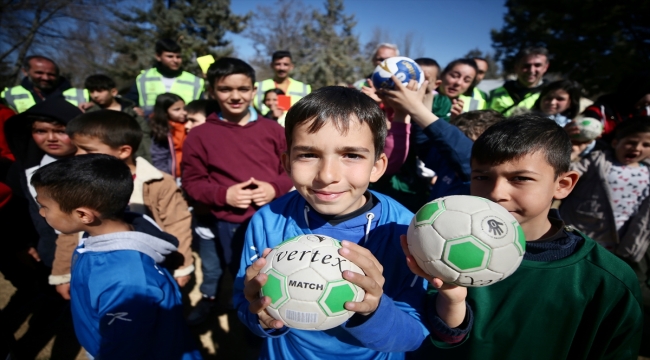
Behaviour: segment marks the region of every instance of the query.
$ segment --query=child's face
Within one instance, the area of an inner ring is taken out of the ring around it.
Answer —
[[[105,154],[114,156],[122,160],[124,160],[130,156],[132,151],[130,146],[123,146],[116,149],[102,142],[100,138],[86,135],[74,135],[72,140],[77,149],[76,155],[89,154]]]
[[[221,78],[217,80],[212,90],[213,96],[219,103],[222,114],[226,119],[233,117],[237,117],[241,116],[247,112],[256,90],[252,82],[251,78],[243,74],[233,74]]]
[[[196,113],[188,113],[186,117],[187,121],[185,122],[185,126],[186,132],[188,132],[193,128],[206,122],[206,115],[202,113],[198,112]]]
[[[343,215],[355,211],[365,204],[364,194],[370,182],[377,181],[385,171],[387,160],[384,153],[376,160],[372,133],[367,123],[359,124],[356,118],[350,120],[350,127],[346,134],[341,134],[329,120],[316,134],[306,132],[312,122],[305,122],[294,128],[292,147],[282,157],[282,162],[296,189],[318,213],[326,215]]]
[[[553,115],[560,114],[564,112],[569,108],[570,104],[570,96],[565,90],[559,89],[550,92],[543,97],[540,107],[543,113],[549,115]]]
[[[276,107],[278,102],[278,96],[277,94],[273,92],[270,92],[266,94],[264,101],[264,105],[265,105],[270,109],[272,109]]]
[[[80,230],[78,219],[74,214],[75,213],[67,214],[60,209],[59,204],[44,192],[36,188],[36,194],[37,192],[36,201],[40,206],[39,213],[51,227],[59,231],[64,234],[69,234],[79,232]]]
[[[90,92],[90,97],[93,102],[97,104],[101,107],[106,107],[112,104],[114,98],[117,94],[117,89],[113,89],[109,90],[94,90]]]
[[[476,75],[476,71],[471,66],[464,64],[456,64],[449,73],[444,74],[442,78],[441,89],[442,93],[453,99],[463,94],[471,85]]]
[[[650,133],[636,133],[618,140],[613,140],[612,145],[613,145],[616,158],[621,164],[636,166],[641,161],[642,161],[650,156]]]
[[[439,71],[438,67],[425,65],[421,67],[424,73],[425,78],[428,82],[428,86],[427,87],[429,91],[432,91],[436,89],[440,83],[440,81],[438,81],[438,75]]]
[[[63,157],[71,155],[77,150],[66,133],[64,125],[54,123],[35,121],[32,126],[32,137],[38,147],[49,155],[56,157]]]
[[[538,151],[498,165],[489,165],[477,163],[473,158],[471,164],[472,170],[470,190],[471,194],[489,199],[501,205],[509,211],[521,225],[527,235],[527,239],[548,224],[547,216],[553,199],[561,199],[568,196],[575,183],[567,184],[565,175],[573,172],[567,173],[556,178],[554,168],[547,162],[546,155],[543,151]]]
[[[179,100],[170,106],[167,111],[170,122],[171,121],[182,123],[186,122],[186,117],[187,113],[185,110],[185,104],[183,100]]]

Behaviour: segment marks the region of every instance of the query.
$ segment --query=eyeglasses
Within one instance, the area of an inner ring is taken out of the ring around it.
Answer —
[[[387,59],[385,58],[375,58],[375,61],[378,62],[382,62]]]

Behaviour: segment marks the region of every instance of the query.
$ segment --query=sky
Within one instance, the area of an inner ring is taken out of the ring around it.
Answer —
[[[345,14],[354,14],[357,22],[355,29],[363,46],[370,38],[376,27],[388,28],[394,40],[410,32],[415,33],[415,40],[420,39],[424,56],[434,58],[443,66],[449,62],[466,54],[469,50],[477,48],[483,51],[493,52],[491,46],[490,29],[500,29],[503,25],[503,17],[506,11],[503,0],[345,0]],[[259,4],[268,5],[274,2],[267,0],[231,0],[231,11],[236,14],[244,14],[250,11],[254,11]],[[251,41],[239,35],[231,34],[227,36],[232,40],[238,55],[246,59],[254,55]],[[323,10],[325,0],[302,0],[304,4]]]

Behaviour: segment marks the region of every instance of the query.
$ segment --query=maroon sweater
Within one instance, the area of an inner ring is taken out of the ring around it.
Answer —
[[[277,122],[258,116],[258,120],[248,123],[244,126],[220,120],[217,114],[212,114],[207,118],[206,123],[192,130],[183,145],[182,172],[182,187],[192,199],[209,206],[217,219],[236,223],[240,223],[252,217],[258,207],[253,204],[246,209],[234,208],[226,203],[226,193],[229,186],[246,181],[253,177],[258,180],[268,182],[274,187],[277,198],[288,192],[293,185],[281,164],[281,154],[286,151],[286,142],[283,128]]]

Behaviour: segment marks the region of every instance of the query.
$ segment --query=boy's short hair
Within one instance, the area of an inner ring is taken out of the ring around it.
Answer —
[[[218,80],[224,77],[235,74],[242,74],[250,78],[253,85],[255,82],[255,71],[249,64],[242,60],[236,58],[224,57],[211,64],[207,72],[207,78],[210,86],[214,86]]]
[[[133,188],[133,179],[130,169],[124,162],[113,156],[102,154],[86,154],[62,159],[42,167],[35,172],[30,182],[38,191],[43,191],[57,202],[62,212],[69,213],[80,207],[87,207],[99,212],[101,219],[116,219],[122,216],[129,202]]]
[[[105,75],[101,74],[95,74],[87,77],[85,81],[84,86],[89,92],[96,91],[100,91],[116,89],[117,87],[115,81],[109,77]]]
[[[475,111],[470,111],[462,114],[450,120],[450,124],[454,125],[460,129],[465,135],[471,138],[477,138],[489,127],[505,119],[504,115],[494,110],[477,110]]]
[[[275,93],[278,95],[285,95],[285,92],[282,90],[277,88],[273,88],[266,91],[264,93],[263,99],[266,100],[267,95],[270,93]]]
[[[219,104],[216,100],[208,99],[200,99],[198,100],[194,100],[185,105],[185,111],[189,114],[195,114],[200,113],[206,116],[219,111]]]
[[[373,99],[357,90],[338,86],[328,86],[319,89],[306,96],[296,103],[287,113],[285,123],[285,133],[287,144],[287,148],[291,151],[293,131],[296,126],[313,120],[312,124],[307,128],[308,133],[314,133],[321,129],[328,121],[332,121],[338,131],[344,134],[349,130],[352,115],[356,117],[360,123],[368,123],[373,136],[375,151],[376,160],[383,152],[387,130],[385,115]]]
[[[547,162],[554,168],[556,178],[561,174],[569,171],[570,161],[572,148],[569,136],[565,130],[552,120],[538,114],[531,113],[515,116],[499,122],[488,128],[475,142],[472,148],[471,159],[481,164],[498,165],[541,150],[545,153]]]
[[[140,145],[143,135],[142,129],[136,120],[131,115],[121,112],[110,110],[98,110],[100,111],[88,112],[75,118],[68,123],[66,128],[66,132],[71,139],[76,135],[80,135],[97,138],[103,143],[114,149],[124,145],[131,146],[133,156]]]
[[[181,52],[181,48],[179,44],[175,41],[171,39],[161,39],[156,42],[155,47],[155,51],[156,55],[160,55],[164,52],[180,53]]]
[[[291,60],[292,60],[292,57],[290,51],[285,50],[281,50],[279,51],[275,51],[272,55],[272,62],[274,62],[279,59],[281,59],[287,57]]]
[[[615,139],[620,140],[624,138],[635,134],[642,133],[650,133],[650,116],[638,116],[633,118],[626,120],[617,125],[615,129]]]
[[[440,74],[441,68],[438,62],[435,60],[431,58],[421,57],[423,58],[418,58],[414,60],[418,65],[423,66],[427,66],[436,67],[438,70],[437,78],[436,80],[439,78]]]

